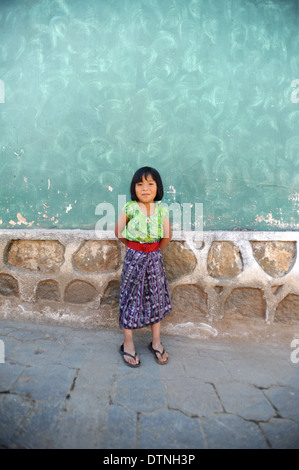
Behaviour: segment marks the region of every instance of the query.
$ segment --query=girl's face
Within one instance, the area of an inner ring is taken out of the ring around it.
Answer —
[[[142,181],[138,183],[136,183],[135,188],[136,195],[138,199],[138,201],[144,204],[153,202],[156,196],[157,192],[157,184],[150,174],[148,175],[146,179],[144,174],[142,177]]]

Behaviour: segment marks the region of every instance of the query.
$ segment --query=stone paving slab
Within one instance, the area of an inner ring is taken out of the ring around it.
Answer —
[[[272,417],[276,416],[276,411],[274,408],[266,398],[263,391],[251,384],[247,384],[240,382],[228,382],[224,384],[217,384],[217,390],[223,404],[224,409],[227,413],[234,414],[248,420],[257,422],[258,421],[267,421]]]
[[[150,331],[135,335],[135,343],[142,365],[137,369],[127,368],[118,351],[123,338],[121,331],[86,329],[0,320],[0,339],[5,345],[5,362],[0,364],[0,448],[69,449],[256,449],[299,449],[299,365],[291,362],[291,348],[257,344],[230,343],[217,340],[202,340],[173,336],[163,336],[163,343],[170,356],[167,366],[157,365],[147,347],[151,340]]]

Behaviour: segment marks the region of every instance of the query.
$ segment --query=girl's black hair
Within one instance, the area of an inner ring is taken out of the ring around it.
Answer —
[[[138,199],[136,195],[135,189],[135,185],[140,182],[142,182],[142,178],[143,176],[147,179],[148,176],[151,175],[157,185],[157,192],[154,201],[161,201],[163,197],[164,193],[164,191],[161,177],[158,171],[151,167],[142,167],[136,171],[132,179],[130,188],[131,196],[132,201],[137,201]]]

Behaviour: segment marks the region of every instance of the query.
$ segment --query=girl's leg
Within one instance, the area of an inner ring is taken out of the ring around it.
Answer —
[[[133,330],[128,329],[124,329],[124,352],[128,353],[134,356],[135,354],[135,350],[133,338]],[[131,356],[124,356],[125,360],[130,363],[134,365],[139,363],[139,358],[137,354],[136,359],[129,357]]]
[[[157,323],[156,323],[151,326],[152,332],[152,345],[153,349],[160,351],[162,353],[164,348],[163,347],[161,342],[160,333],[160,322],[159,322]],[[159,355],[157,355],[158,358],[160,363],[166,362],[168,358],[168,356],[167,352],[165,352],[162,357]]]

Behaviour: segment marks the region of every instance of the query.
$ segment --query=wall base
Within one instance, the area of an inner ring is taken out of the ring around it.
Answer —
[[[167,334],[214,339],[267,342],[275,344],[288,343],[299,334],[299,263],[297,257],[297,250],[299,234],[295,232],[248,232],[215,231],[202,233],[202,239],[195,240],[194,232],[186,232],[182,235],[175,233],[172,242],[162,251],[168,278],[173,304],[173,312],[163,321],[163,332]],[[125,251],[125,247],[119,243],[111,232],[100,232],[77,230],[2,230],[0,245],[0,318],[65,324],[90,328],[118,328],[118,299],[119,283]]]

